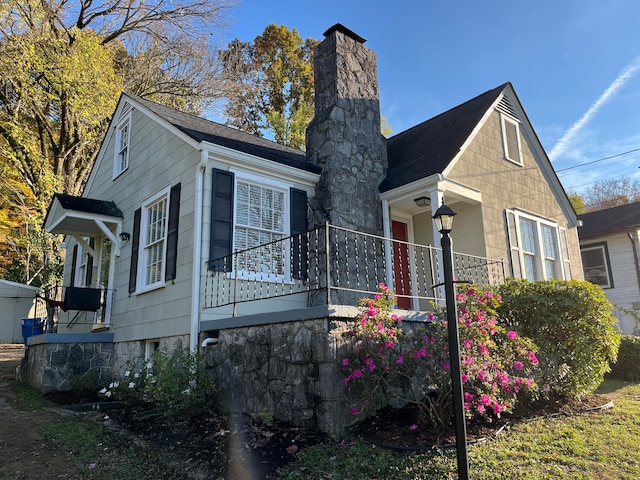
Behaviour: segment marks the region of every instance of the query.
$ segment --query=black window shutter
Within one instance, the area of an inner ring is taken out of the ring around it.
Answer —
[[[166,261],[165,280],[173,280],[176,278],[177,264],[178,227],[179,221],[179,212],[180,202],[181,184],[179,183],[174,186],[171,189],[169,204],[169,213],[167,235],[167,248]]]
[[[290,223],[292,239],[292,268],[294,278],[305,279],[307,275],[307,238],[305,234],[308,230],[307,221],[307,195],[305,191],[293,188],[290,188]]]
[[[140,237],[141,209],[137,209],[134,214],[134,222],[132,238],[132,242],[131,259],[129,281],[129,293],[132,293],[136,291],[136,287],[138,263],[138,257]]]
[[[210,251],[208,266],[209,270],[220,271],[232,271],[232,266],[231,258],[233,225],[233,198],[234,174],[230,172],[216,169],[213,170],[212,197]]]
[[[70,286],[74,286],[75,284],[75,279],[77,263],[78,249],[78,244],[75,244],[73,248],[72,256],[72,260],[70,276]]]
[[[86,270],[85,275],[85,286],[91,286],[92,281],[93,267],[94,260],[93,256],[86,252],[87,258]],[[95,252],[95,238],[91,237],[89,240],[89,245]]]

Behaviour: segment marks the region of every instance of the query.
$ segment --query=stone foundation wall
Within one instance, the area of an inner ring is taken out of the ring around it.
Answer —
[[[338,435],[353,421],[351,406],[347,404],[341,382],[342,377],[341,360],[347,346],[340,337],[353,319],[320,319],[249,327],[226,329],[219,332],[218,342],[204,348],[206,365],[213,369],[218,392],[219,406],[223,411],[251,413],[271,412],[276,419],[289,421],[300,426],[315,426],[331,435]]]
[[[66,391],[92,387],[109,382],[112,377],[112,367],[114,356],[114,345],[111,339],[88,341],[84,338],[57,338],[68,336],[61,334],[46,334],[35,337],[31,337],[19,370],[19,379],[23,382],[44,393],[55,391]],[[39,339],[38,337],[52,337],[56,338]]]

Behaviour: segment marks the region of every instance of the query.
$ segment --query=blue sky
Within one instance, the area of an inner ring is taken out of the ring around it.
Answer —
[[[538,0],[534,2],[491,0],[432,1],[322,0],[315,2],[284,0],[238,0],[227,35],[230,39],[253,40],[270,22],[297,29],[302,37],[323,38],[322,33],[338,21],[366,39],[368,47],[377,52],[382,112],[397,133],[432,117],[504,82],[511,81],[566,190],[581,192],[596,181],[624,176],[640,180],[640,4],[637,0]],[[615,155],[615,157],[583,166],[579,165]]]

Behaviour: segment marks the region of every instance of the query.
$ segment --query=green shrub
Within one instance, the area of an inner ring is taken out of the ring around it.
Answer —
[[[215,390],[213,379],[205,369],[201,354],[178,350],[170,354],[158,349],[140,371],[127,370],[122,378],[115,380],[98,392],[106,398],[115,398],[123,401],[130,406],[149,404],[163,409],[171,416],[189,417],[201,413],[209,408],[211,396]]]
[[[621,338],[620,349],[619,347],[617,362],[611,366],[611,371],[610,376],[616,378],[635,382],[640,381],[640,336],[624,335]]]
[[[553,393],[578,397],[593,392],[603,380],[604,374],[611,370],[609,364],[616,362],[620,338],[616,319],[613,314],[613,308],[600,287],[585,281],[574,280],[568,281],[553,280],[533,282],[511,279],[497,289],[503,300],[498,310],[500,321],[504,326],[532,339],[538,347],[539,358],[543,377],[538,382]]]

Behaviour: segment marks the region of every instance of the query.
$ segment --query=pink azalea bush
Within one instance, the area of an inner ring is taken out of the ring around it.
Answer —
[[[443,427],[450,419],[453,411],[452,404],[448,339],[444,308],[436,307],[428,322],[421,324],[414,323],[402,329],[401,318],[393,313],[395,299],[391,290],[382,283],[373,299],[362,299],[359,303],[360,313],[354,329],[348,333],[353,341],[353,355],[341,359],[345,375],[342,382],[349,394],[358,398],[362,404],[358,411],[360,415],[371,413],[391,400],[401,403],[413,403],[419,408],[422,422]],[[512,330],[507,330],[497,324],[495,312],[500,303],[500,298],[477,286],[467,286],[457,291],[458,321],[465,413],[469,419],[481,417],[490,420],[512,410],[516,402],[525,396],[533,397],[538,389],[535,379],[538,363],[534,343]]]

